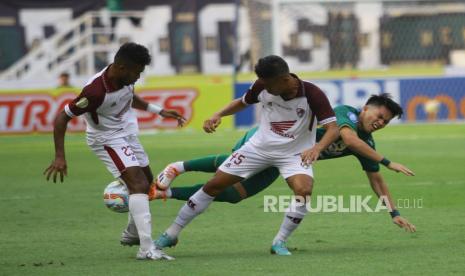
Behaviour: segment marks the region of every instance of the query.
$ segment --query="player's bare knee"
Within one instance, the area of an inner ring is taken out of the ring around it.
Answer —
[[[308,184],[301,185],[297,185],[294,187],[294,191],[295,195],[305,197],[310,196],[312,193],[313,184],[311,183],[306,183]]]

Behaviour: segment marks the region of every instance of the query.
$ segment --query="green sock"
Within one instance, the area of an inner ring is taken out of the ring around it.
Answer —
[[[217,169],[222,163],[229,155],[212,155],[202,158],[185,161],[183,163],[185,171],[191,171],[212,172],[216,172]]]
[[[269,186],[278,178],[280,173],[278,169],[274,167],[270,167],[249,178],[241,181],[242,185],[247,193],[247,198],[251,197],[265,189]]]
[[[171,188],[171,198],[187,201],[192,195],[202,188],[204,184],[197,184],[192,186],[186,187],[175,187]],[[233,186],[227,188],[213,200],[215,201],[220,202],[236,203],[241,201],[240,194],[236,190]]]

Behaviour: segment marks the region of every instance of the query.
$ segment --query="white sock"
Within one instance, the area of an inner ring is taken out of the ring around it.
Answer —
[[[132,236],[138,236],[137,228],[134,220],[130,212],[128,214],[128,224],[126,229],[126,233]]]
[[[174,169],[176,169],[178,173],[183,173],[185,172],[184,163],[183,161],[179,161],[169,164],[174,167],[176,168]]]
[[[172,193],[171,188],[168,188],[165,192],[166,194],[166,198],[171,198],[172,197]]]
[[[129,210],[134,220],[137,230],[138,235],[140,240],[140,248],[145,251],[150,249],[153,245],[151,234],[152,232],[151,217],[148,198],[148,194],[130,194],[129,197]]]
[[[282,223],[279,231],[273,240],[273,244],[280,240],[285,242],[287,239],[298,226],[308,211],[305,204],[298,202],[294,199],[291,203],[288,210],[286,212]]]
[[[180,210],[174,222],[165,232],[171,237],[177,237],[182,229],[189,223],[198,215],[204,211],[210,204],[213,200],[215,198],[207,194],[202,190],[204,189],[200,189],[193,195],[192,195],[186,203]]]

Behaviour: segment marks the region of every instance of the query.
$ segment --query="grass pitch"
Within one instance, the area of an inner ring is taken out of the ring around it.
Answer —
[[[127,221],[127,215],[112,213],[103,206],[102,197],[103,187],[112,180],[111,176],[86,145],[82,134],[68,134],[66,143],[69,174],[64,183],[47,183],[42,175],[44,168],[49,165],[53,152],[51,135],[0,137],[1,150],[0,199],[0,275],[219,275],[261,275],[265,274],[298,275],[378,275],[397,274],[420,275],[463,275],[465,268],[465,125],[461,124],[435,125],[401,125],[391,126],[375,134],[378,150],[390,159],[407,165],[417,173],[416,177],[405,177],[382,168],[382,172],[395,199],[408,200],[411,206],[418,199],[422,199],[422,208],[402,208],[400,213],[416,225],[418,232],[413,234],[406,233],[392,224],[387,213],[323,213],[309,214],[290,240],[290,247],[295,249],[292,257],[277,257],[269,254],[270,243],[282,220],[283,213],[263,213],[263,195],[287,195],[291,192],[281,178],[267,190],[238,204],[213,203],[208,210],[185,229],[176,248],[166,250],[178,259],[172,262],[135,261],[136,247],[128,248],[119,245],[120,234]],[[169,132],[141,136],[142,142],[150,156],[154,174],[158,173],[167,163],[211,154],[228,152],[236,140],[244,133],[240,131],[220,131],[210,136],[199,132]],[[314,195],[373,195],[363,171],[354,157],[323,161],[316,164]],[[153,237],[157,236],[173,221],[183,201],[152,202]],[[199,173],[184,174],[174,182],[175,187],[205,182],[210,176]]]

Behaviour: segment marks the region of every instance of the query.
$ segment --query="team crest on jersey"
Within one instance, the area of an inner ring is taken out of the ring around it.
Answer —
[[[352,112],[348,112],[347,114],[349,118],[353,123],[357,123],[358,122],[358,118],[357,118],[356,114],[355,114]]]
[[[296,111],[297,114],[299,118],[302,118],[304,116],[305,112],[305,110],[301,108],[297,108]]]
[[[272,131],[277,134],[284,137],[295,139],[294,135],[286,133],[286,131],[293,127],[296,122],[296,120],[292,120],[294,121],[288,121],[274,122],[270,122],[271,127],[271,131]]]
[[[76,106],[82,109],[87,107],[89,103],[88,99],[84,97],[80,99],[79,99],[77,103],[76,102]]]

